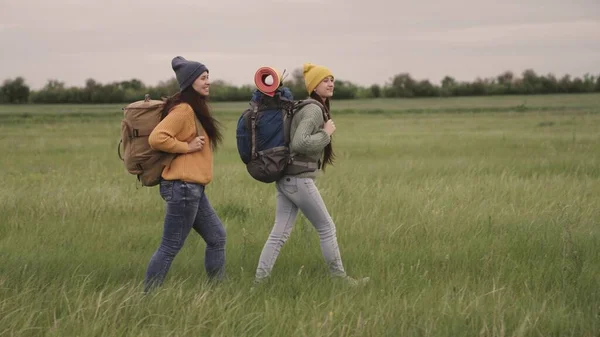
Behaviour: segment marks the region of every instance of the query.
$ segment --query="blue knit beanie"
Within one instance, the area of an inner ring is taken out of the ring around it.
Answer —
[[[204,64],[197,62],[193,61],[189,61],[179,55],[172,60],[172,67],[176,75],[176,78],[180,88],[180,91],[183,91],[187,88],[192,85],[195,80],[203,73],[208,70]]]

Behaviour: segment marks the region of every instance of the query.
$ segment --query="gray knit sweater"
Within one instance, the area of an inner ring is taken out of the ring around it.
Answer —
[[[301,154],[309,157],[316,161],[322,159],[325,146],[330,143],[331,139],[329,135],[323,129],[324,123],[322,111],[318,105],[314,104],[308,104],[300,109],[294,116],[291,124],[290,135],[290,149],[293,154]],[[308,172],[297,175],[297,177],[315,178],[319,175],[320,170],[313,172]]]

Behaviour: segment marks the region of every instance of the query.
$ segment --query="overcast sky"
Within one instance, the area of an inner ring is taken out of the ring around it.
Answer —
[[[120,0],[0,0],[0,80],[21,76],[35,89],[42,87],[49,79],[59,79],[68,85],[83,86],[88,77],[102,83],[137,78],[147,84],[154,85],[173,76],[170,61],[176,55],[206,63],[213,80],[221,79],[237,85],[251,83],[255,70],[263,64],[293,70],[308,61],[329,66],[336,77],[363,85],[384,84],[394,74],[408,72],[418,79],[428,79],[437,82],[446,74],[462,80],[494,76],[506,70],[520,73],[529,67],[542,74],[581,76],[586,73],[600,74],[600,0],[320,0]]]

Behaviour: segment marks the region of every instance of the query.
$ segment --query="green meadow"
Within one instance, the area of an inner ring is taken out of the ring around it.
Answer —
[[[366,286],[352,287],[330,280],[320,249],[318,235],[310,223],[301,215],[277,261],[270,281],[251,290],[257,260],[275,219],[275,186],[252,180],[238,156],[235,138],[235,122],[248,103],[212,103],[214,115],[222,122],[226,139],[215,155],[215,174],[206,192],[227,230],[227,280],[220,284],[208,284],[203,265],[205,244],[193,231],[174,262],[162,289],[145,296],[141,289],[147,263],[160,242],[165,207],[156,187],[142,187],[126,172],[117,154],[123,105],[0,105],[0,126],[0,336],[490,336],[600,336],[600,94],[568,95],[332,101],[332,114],[337,127],[333,143],[337,161],[316,182],[337,227],[338,240],[345,267],[350,276],[372,278]]]

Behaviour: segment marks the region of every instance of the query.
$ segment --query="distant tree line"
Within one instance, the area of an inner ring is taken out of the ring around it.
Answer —
[[[507,71],[495,77],[489,78],[478,78],[472,82],[458,81],[449,76],[444,77],[439,85],[426,80],[417,80],[408,73],[401,73],[394,76],[383,86],[376,84],[366,87],[360,86],[346,80],[336,79],[335,99],[379,98],[447,97],[458,96],[515,95],[600,92],[600,76],[586,75],[581,78],[567,75],[558,78],[551,74],[539,75],[530,69],[525,71],[519,76],[515,76],[513,72]],[[39,90],[31,90],[22,77],[5,80],[0,88],[0,103],[121,103],[132,102],[143,98],[147,92],[154,99],[174,94],[179,89],[175,78],[161,82],[154,86],[148,86],[136,79],[105,84],[99,83],[92,79],[87,80],[84,87],[67,87],[63,81],[49,80],[45,86]],[[218,80],[211,83],[211,101],[247,101],[254,89],[253,85],[237,86]],[[283,83],[293,91],[295,97],[302,98],[306,96],[301,69],[296,69]]]

